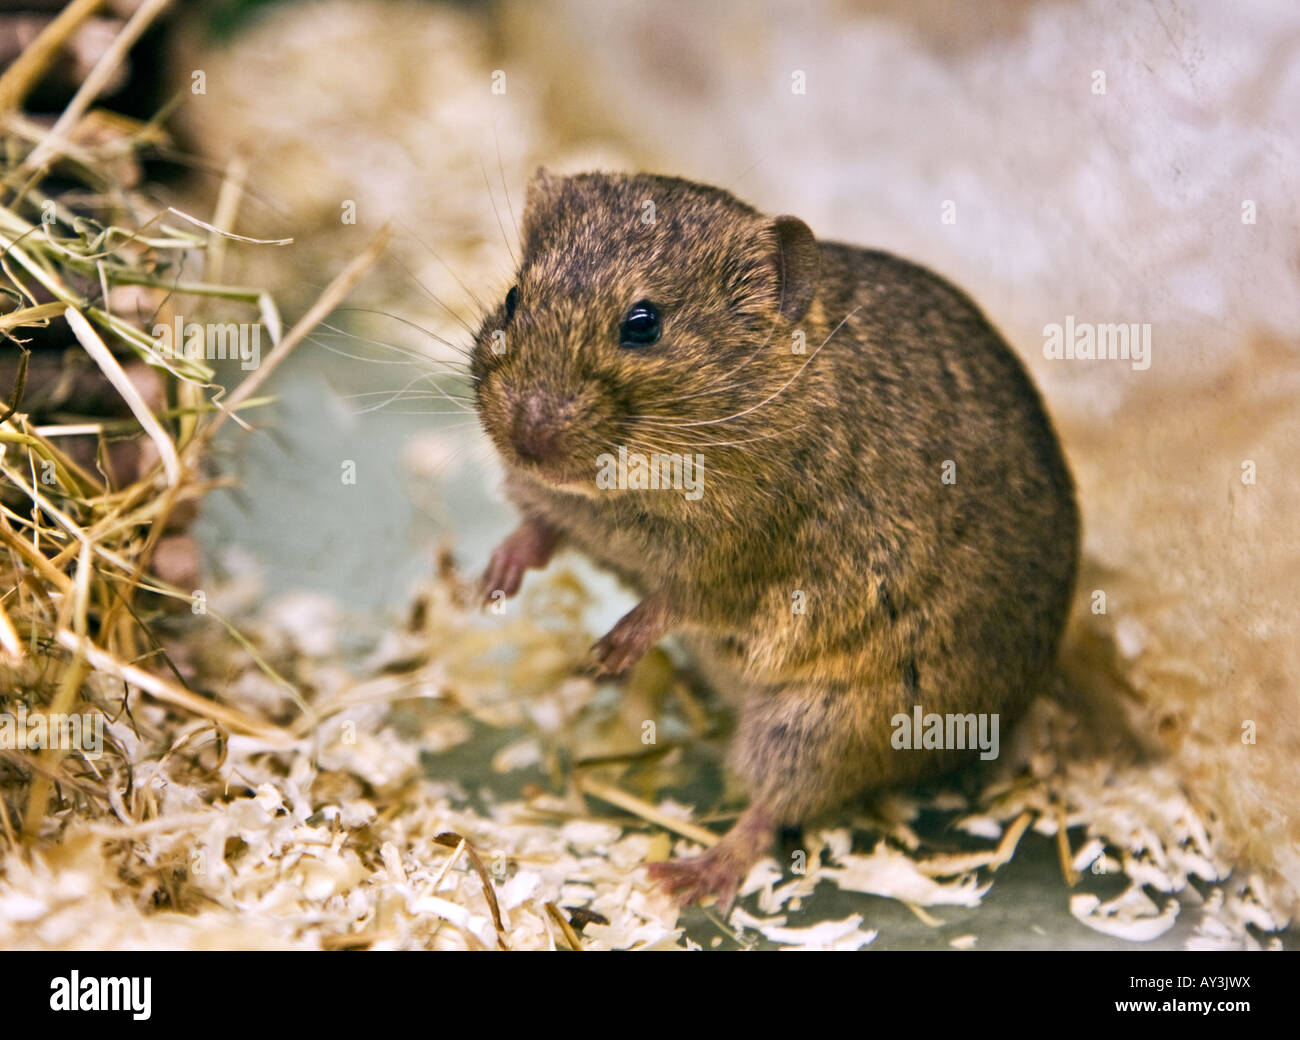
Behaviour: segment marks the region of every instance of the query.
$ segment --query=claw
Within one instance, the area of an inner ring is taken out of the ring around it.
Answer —
[[[764,856],[772,841],[773,829],[770,813],[761,808],[751,806],[719,842],[702,854],[684,859],[651,864],[648,869],[651,877],[682,904],[697,903],[711,895],[715,895],[724,920],[730,914],[740,885],[751,868]]]
[[[560,533],[541,520],[531,518],[526,520],[517,528],[493,551],[488,565],[479,583],[479,593],[484,603],[491,602],[499,591],[507,598],[513,597],[520,589],[525,572],[531,568],[540,568],[548,563],[560,539]]]
[[[668,629],[669,613],[663,602],[656,594],[648,597],[621,618],[610,631],[593,645],[590,652],[590,668],[597,675],[619,675],[642,657]]]
[[[745,872],[738,869],[737,865],[723,858],[704,854],[685,859],[652,864],[648,867],[650,876],[682,905],[698,903],[712,895],[717,897],[718,908],[724,920],[729,916]]]

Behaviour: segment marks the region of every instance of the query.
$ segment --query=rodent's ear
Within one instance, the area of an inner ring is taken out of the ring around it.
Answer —
[[[801,319],[813,300],[818,284],[820,272],[820,254],[814,235],[805,223],[796,217],[784,215],[774,218],[771,225],[779,250],[780,292],[781,296],[780,311],[783,318],[792,323]]]
[[[547,210],[558,193],[560,178],[552,174],[543,166],[539,166],[534,173],[528,185],[526,192],[522,234],[525,245],[530,241],[532,228],[536,226],[541,214]]]
[[[530,208],[538,203],[543,203],[553,192],[557,178],[553,175],[543,166],[538,166],[533,175],[527,188],[526,205]]]

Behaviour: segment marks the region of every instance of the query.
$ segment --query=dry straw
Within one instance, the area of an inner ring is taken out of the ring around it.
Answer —
[[[16,361],[14,385],[0,392],[0,539],[0,712],[57,717],[101,711],[114,718],[125,708],[124,691],[133,687],[177,712],[273,743],[292,739],[280,726],[187,688],[178,675],[169,676],[150,624],[167,600],[184,608],[192,595],[150,573],[155,551],[177,510],[213,486],[202,467],[216,431],[242,411],[267,402],[257,394],[282,361],[348,293],[385,249],[387,229],[344,269],[297,324],[284,334],[273,299],[259,289],[218,283],[226,239],[270,248],[290,240],[266,242],[231,233],[241,196],[243,166],[233,163],[210,222],[153,202],[137,185],[139,157],[163,136],[158,126],[107,115],[91,107],[136,40],[167,6],[166,0],[147,0],[137,8],[60,117],[48,126],[22,114],[22,104],[67,40],[100,5],[80,0],[69,5],[0,77],[0,352]],[[119,802],[123,770],[92,761],[69,748],[0,747],[0,845],[51,837],[53,806],[70,804],[92,816]],[[162,349],[145,325],[183,299],[223,320],[254,307],[273,343],[271,352],[226,398],[206,360]],[[57,342],[34,349],[83,353],[123,404],[123,419],[39,422],[25,410],[35,329]],[[119,486],[69,451],[76,439],[95,438],[101,460],[111,440],[146,437],[157,461],[131,483]],[[166,384],[165,407],[152,406],[127,369],[143,361]],[[158,308],[150,315],[114,306],[126,286]],[[177,272],[201,258],[211,281],[181,280]]]

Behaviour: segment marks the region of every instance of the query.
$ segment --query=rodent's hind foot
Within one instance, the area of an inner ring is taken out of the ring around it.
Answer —
[[[711,895],[717,896],[719,910],[725,920],[730,914],[740,885],[750,870],[769,850],[773,833],[773,827],[767,814],[753,807],[745,812],[733,827],[717,844],[700,855],[678,860],[649,864],[649,875],[683,905],[699,902]]]
[[[488,566],[479,583],[479,593],[485,603],[493,600],[498,591],[506,598],[513,597],[519,590],[524,575],[528,569],[543,567],[548,563],[560,540],[560,534],[544,522],[530,518],[521,523],[492,553]]]
[[[709,855],[713,850],[704,854],[684,859],[652,864],[648,867],[650,876],[666,891],[684,905],[701,902],[711,895],[717,895],[719,910],[724,919],[729,915],[740,883],[745,872],[738,870],[730,861]]]

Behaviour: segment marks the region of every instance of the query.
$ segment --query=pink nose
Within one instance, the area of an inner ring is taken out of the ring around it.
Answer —
[[[512,426],[511,441],[517,453],[525,460],[536,462],[546,462],[556,456],[558,443],[558,419],[541,395],[532,394],[516,409]]]
[[[516,427],[512,437],[512,444],[521,458],[535,462],[544,462],[552,458],[556,452],[556,438],[553,431],[536,427]]]

